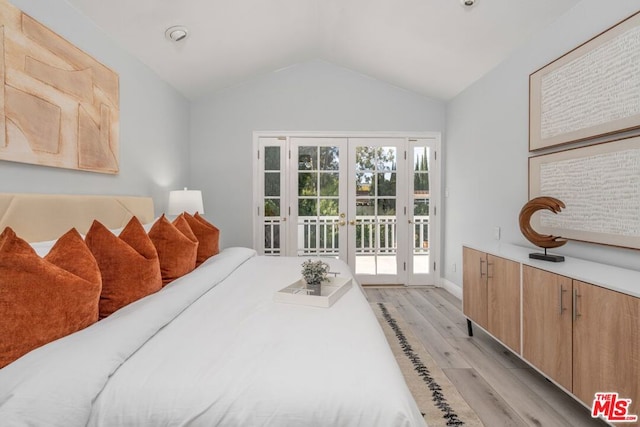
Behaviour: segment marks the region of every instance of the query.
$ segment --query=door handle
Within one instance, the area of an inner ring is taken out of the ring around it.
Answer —
[[[559,313],[561,316],[564,310],[565,310],[563,306],[563,293],[568,291],[564,289],[562,284],[560,284],[559,289],[559,294],[558,292],[559,300]]]
[[[341,226],[341,227],[346,225],[346,222],[343,220],[339,221],[339,226]]]
[[[355,225],[355,220],[350,220],[349,223],[351,225]]]
[[[574,288],[573,293],[573,321],[575,322],[581,315],[578,311],[577,305],[579,300],[577,299],[581,297],[578,293],[578,290]]]

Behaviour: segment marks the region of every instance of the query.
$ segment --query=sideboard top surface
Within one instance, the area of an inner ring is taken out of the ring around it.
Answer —
[[[571,257],[565,257],[565,261],[557,263],[530,259],[529,254],[533,252],[541,252],[540,248],[530,248],[509,244],[500,243],[500,244],[481,246],[483,245],[465,244],[463,246],[484,252],[553,273],[629,295],[640,298],[640,271],[626,269]]]

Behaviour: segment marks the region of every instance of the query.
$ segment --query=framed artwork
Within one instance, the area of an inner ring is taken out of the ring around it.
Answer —
[[[562,212],[555,214],[541,210],[534,215],[531,222],[534,229],[543,234],[550,234],[568,239],[631,248],[640,249],[640,136],[532,157],[529,158],[529,199],[540,196],[551,196],[565,203],[566,207]]]
[[[73,169],[115,174],[119,172],[119,79],[116,73],[46,27],[7,2],[0,2],[0,13],[3,28],[0,32],[0,123],[0,160],[4,160]]]
[[[529,147],[530,151],[611,134],[640,127],[640,11],[620,23],[531,74],[529,78],[530,100]]]

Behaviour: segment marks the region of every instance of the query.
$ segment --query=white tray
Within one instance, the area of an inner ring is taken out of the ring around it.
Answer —
[[[332,277],[322,283],[320,296],[306,294],[306,284],[303,278],[280,290],[274,294],[274,301],[279,302],[305,305],[328,308],[332,305],[344,294],[351,288],[352,282],[352,278],[338,277]]]

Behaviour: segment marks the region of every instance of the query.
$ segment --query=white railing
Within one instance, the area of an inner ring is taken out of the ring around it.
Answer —
[[[264,254],[266,255],[279,256],[281,253],[281,245],[280,241],[281,231],[281,221],[280,217],[265,217],[264,220],[265,235],[264,242]]]
[[[357,216],[356,221],[356,255],[379,254],[395,255],[397,249],[396,228],[398,219],[394,216],[376,216]],[[324,217],[299,217],[298,230],[298,254],[303,255],[310,254],[328,256],[337,256],[339,248],[338,238],[340,218],[336,216],[328,216]],[[281,219],[277,217],[266,217],[264,221],[265,232],[264,251],[265,255],[281,255],[280,233],[281,229]],[[429,252],[428,235],[429,216],[415,216],[413,221],[414,235],[413,250],[414,254],[425,254]]]
[[[339,216],[333,216],[313,217],[307,216],[300,216],[298,219],[298,234],[297,251],[298,255],[338,256],[339,247],[338,235],[339,231]]]
[[[340,218],[336,216],[326,216],[324,217],[298,217],[298,234],[297,251],[298,255],[308,255],[337,256],[339,249],[338,239]],[[397,251],[397,216],[356,216],[356,255],[382,254],[395,255]],[[413,250],[414,254],[423,254],[428,253],[428,234],[429,216],[414,216],[414,245]]]

